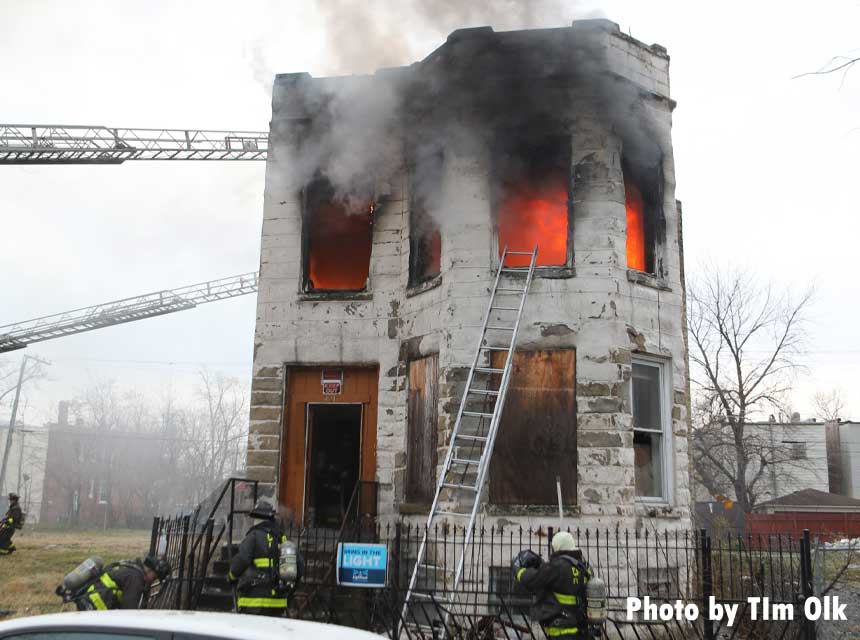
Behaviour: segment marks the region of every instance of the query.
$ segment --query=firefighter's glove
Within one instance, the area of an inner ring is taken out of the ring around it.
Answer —
[[[536,569],[540,567],[542,560],[540,556],[529,549],[519,552],[512,562],[512,569],[515,577],[518,582],[523,570],[530,568]]]
[[[234,586],[238,583],[238,578],[231,572],[233,571],[228,571],[227,577],[230,584]]]

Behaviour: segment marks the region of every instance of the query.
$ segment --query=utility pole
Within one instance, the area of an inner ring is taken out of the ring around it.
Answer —
[[[5,479],[8,459],[11,448],[12,441],[20,395],[28,360],[32,360],[48,366],[51,363],[34,356],[27,355],[23,356],[18,381],[14,398],[11,417],[2,462],[2,466],[0,466],[0,496],[4,491]]]

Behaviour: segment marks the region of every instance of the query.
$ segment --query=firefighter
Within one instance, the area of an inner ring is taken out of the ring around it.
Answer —
[[[280,524],[277,520],[275,507],[266,500],[259,500],[249,515],[253,518],[261,520],[247,532],[230,564],[228,578],[238,592],[236,604],[238,612],[270,616],[286,616],[289,597],[295,589],[303,573],[302,559],[295,551],[295,547],[287,539]],[[293,553],[291,564],[287,562],[288,557],[284,553],[289,550]]]
[[[530,616],[539,623],[548,637],[585,636],[588,629],[586,609],[586,585],[593,575],[591,569],[576,546],[573,536],[569,532],[563,531],[555,534],[552,540],[552,553],[549,561],[544,562],[541,557],[530,550],[521,551],[513,560],[512,567],[516,581],[527,591],[536,596]]]
[[[85,611],[92,610],[137,609],[144,608],[143,603],[144,592],[156,579],[164,580],[171,574],[171,567],[166,560],[148,554],[143,560],[121,561],[110,565],[74,600],[78,610]]]
[[[16,530],[23,529],[24,516],[19,504],[19,496],[14,493],[8,493],[9,507],[2,521],[0,521],[0,556],[9,555],[17,549],[12,543],[12,538]]]

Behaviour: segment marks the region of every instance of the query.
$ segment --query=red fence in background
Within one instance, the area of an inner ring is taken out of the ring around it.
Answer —
[[[808,529],[812,535],[830,539],[846,537],[860,537],[860,513],[832,513],[786,512],[774,514],[761,514],[751,513],[746,516],[748,534],[754,535],[764,535],[777,533],[790,535],[795,538],[802,536],[803,530]]]

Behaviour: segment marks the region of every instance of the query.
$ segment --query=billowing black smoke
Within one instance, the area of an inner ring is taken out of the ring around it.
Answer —
[[[312,80],[309,76],[289,76],[296,86],[275,97],[276,112],[273,126],[288,129],[298,151],[286,159],[293,184],[304,185],[321,174],[331,182],[339,198],[349,200],[366,195],[370,178],[376,199],[384,199],[387,190],[386,177],[395,174],[398,168],[386,165],[395,156],[391,148],[406,141],[407,159],[442,154],[469,146],[487,149],[505,130],[559,135],[572,132],[578,113],[571,105],[589,103],[590,116],[600,118],[621,138],[626,160],[638,165],[657,166],[665,152],[648,99],[637,86],[609,70],[605,32],[615,26],[605,20],[579,21],[571,28],[553,28],[499,32],[487,27],[454,31],[443,46],[412,66],[380,71],[371,76],[354,76]],[[325,12],[336,67],[349,64],[350,57],[359,68],[369,60],[392,61],[409,48],[409,23],[399,23],[395,31],[371,20],[349,2],[326,2]],[[462,10],[453,2],[405,3],[406,11],[429,12],[432,4],[435,24],[461,18],[467,23],[481,14],[482,2]],[[508,3],[510,14],[493,14],[527,25],[561,10],[561,3]],[[424,179],[420,162],[412,162],[412,188],[420,193]],[[457,210],[441,196],[430,207],[431,212]],[[434,175],[426,194],[438,192],[438,176]]]

